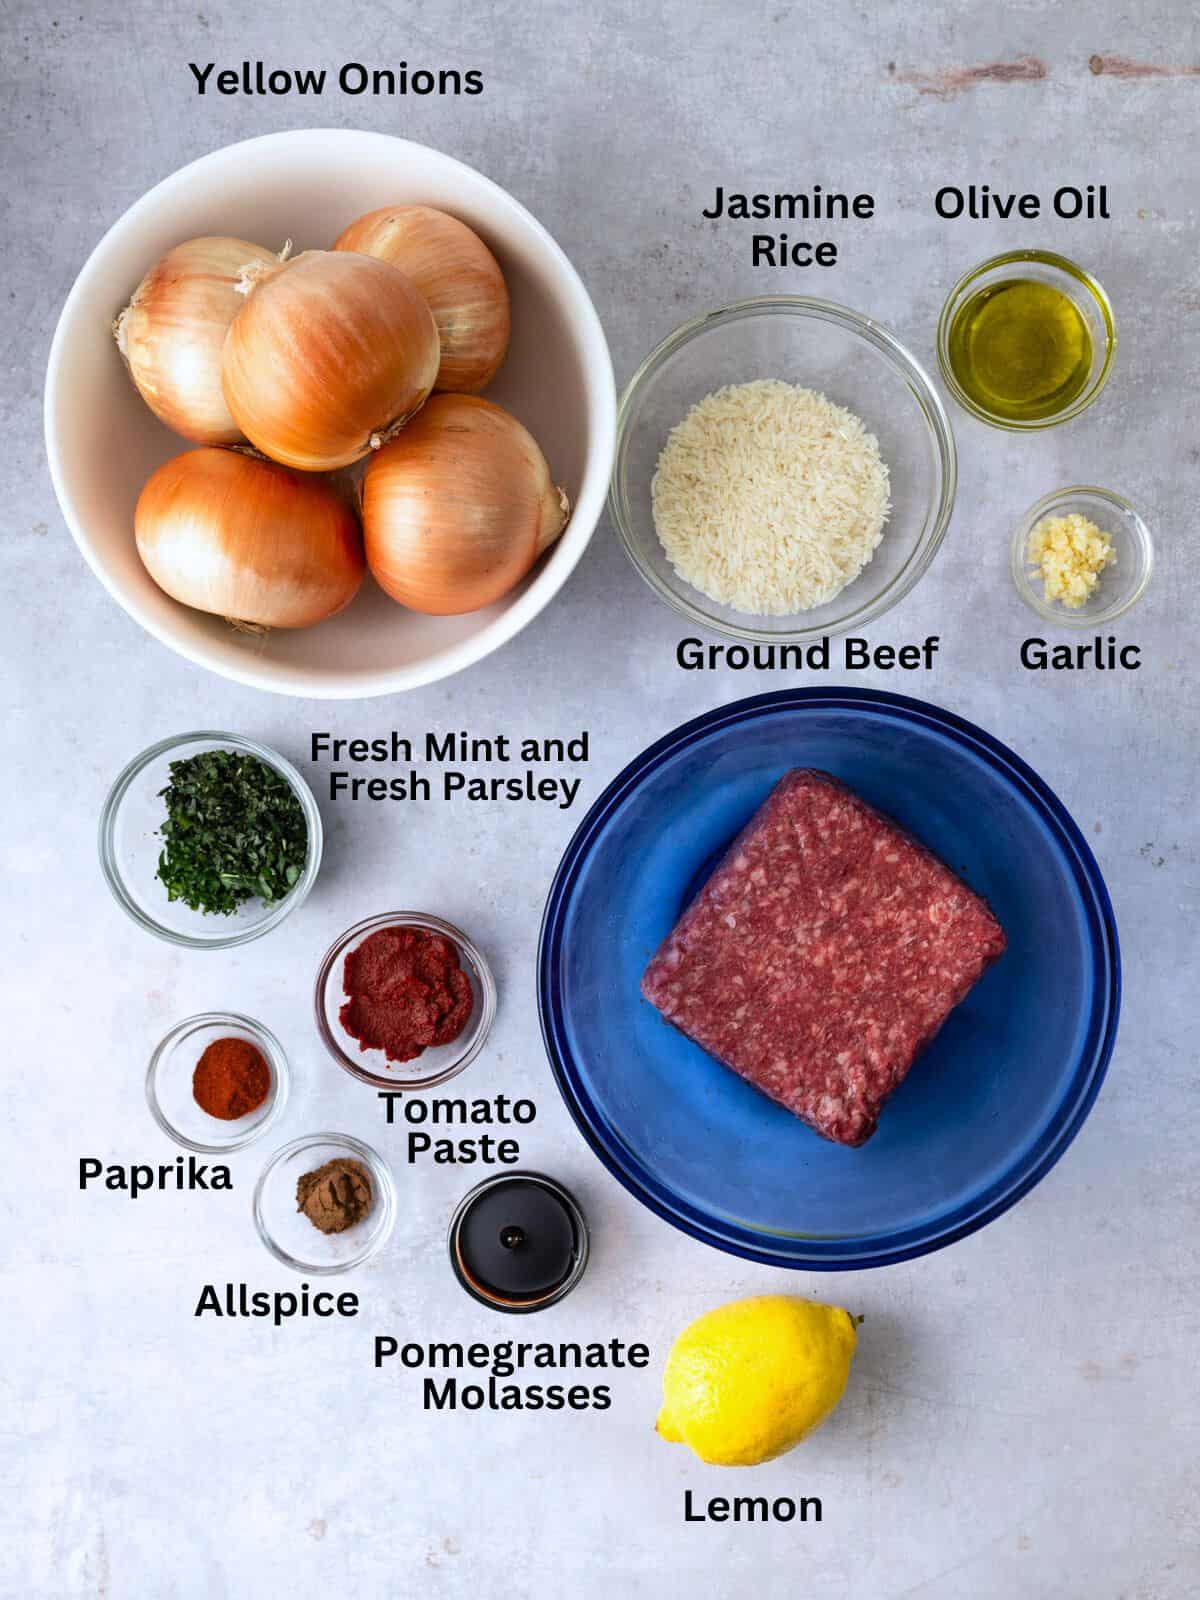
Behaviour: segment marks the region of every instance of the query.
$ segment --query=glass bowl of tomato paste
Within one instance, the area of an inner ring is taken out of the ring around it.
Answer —
[[[333,943],[321,963],[315,987],[316,1027],[332,1057],[352,1076],[379,1089],[412,1092],[438,1087],[461,1072],[482,1052],[496,1012],[497,992],[491,970],[482,952],[463,931],[439,917],[417,911],[396,911],[368,918],[352,926]]]

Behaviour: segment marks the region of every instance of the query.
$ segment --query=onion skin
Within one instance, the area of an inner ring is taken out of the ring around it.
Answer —
[[[408,275],[432,310],[440,335],[441,355],[435,390],[476,394],[492,381],[508,350],[511,323],[509,297],[505,281],[497,261],[482,239],[460,219],[426,205],[391,206],[366,214],[344,230],[333,249],[359,252],[390,262]]]
[[[381,436],[416,412],[432,389],[439,362],[438,330],[428,305],[405,274],[389,263],[351,252],[309,251],[263,272],[252,272],[250,292],[229,330],[222,357],[223,390],[232,415],[250,442],[271,459],[303,471],[330,471],[358,461],[381,442]]]
[[[436,395],[407,427],[372,458],[363,483],[364,536],[368,566],[384,591],[401,604],[424,614],[451,615],[474,611],[503,597],[526,575],[542,552],[560,536],[570,513],[565,494],[553,485],[545,457],[528,431],[506,411],[483,399],[462,395]]]
[[[221,380],[222,352],[227,330],[245,302],[236,287],[240,271],[253,261],[266,265],[276,259],[270,251],[246,241],[224,236],[206,236],[179,244],[165,254],[145,275],[114,327],[118,346],[139,392],[155,415],[176,433],[202,444],[231,444],[243,436],[225,401]]]
[[[135,513],[135,535],[139,555],[154,581],[177,601],[236,622],[268,628],[301,628],[344,610],[357,593],[365,568],[361,536],[354,512],[328,484],[236,450],[206,448],[179,454],[159,468],[143,487]]]

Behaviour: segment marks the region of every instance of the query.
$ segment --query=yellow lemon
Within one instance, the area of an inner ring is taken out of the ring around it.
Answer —
[[[697,1318],[678,1336],[669,1353],[664,1374],[664,1402],[655,1427],[664,1441],[685,1443],[707,1464],[750,1467],[788,1451],[826,1419],[842,1397],[856,1343],[856,1322],[846,1310],[793,1297],[772,1295],[747,1298],[723,1305]]]

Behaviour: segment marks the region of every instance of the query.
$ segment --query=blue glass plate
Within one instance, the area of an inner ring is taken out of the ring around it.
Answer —
[[[876,691],[794,689],[748,699],[703,715],[658,741],[627,767],[589,810],[562,859],[546,905],[539,956],[539,1002],[544,1036],[558,1085],[582,1133],[609,1170],[649,1208],[694,1237],[741,1256],[788,1268],[835,1269],[881,1266],[945,1246],[1001,1214],[1043,1177],[1078,1132],[1098,1092],[1114,1044],[1120,996],[1119,951],[1111,905],[1094,857],[1058,799],[1028,766],[987,733],[941,708]],[[667,1024],[638,992],[645,965],[721,852],[785,771],[797,766],[828,770],[923,841],[989,902],[1008,936],[1008,951],[956,1010],[884,1108],[876,1135],[857,1151],[827,1143]]]

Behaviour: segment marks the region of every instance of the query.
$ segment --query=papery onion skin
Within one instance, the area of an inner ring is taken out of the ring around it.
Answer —
[[[503,597],[525,576],[542,552],[559,537],[568,520],[569,506],[564,492],[553,484],[546,459],[528,431],[504,409],[478,397],[438,394],[369,464],[363,485],[363,527],[368,566],[384,591],[411,610],[449,616],[474,611]]]
[[[392,263],[407,274],[431,307],[440,335],[441,355],[435,390],[477,394],[492,381],[507,352],[511,326],[509,295],[501,268],[487,245],[467,224],[447,213],[426,205],[397,205],[368,213],[349,226],[336,241],[333,249],[360,252]]]
[[[267,628],[303,628],[336,614],[347,606],[360,588],[365,569],[361,533],[352,508],[325,482],[236,450],[205,448],[179,454],[159,468],[144,486],[135,511],[135,535],[139,555],[154,581],[177,601],[235,622]]]
[[[439,340],[432,312],[411,281],[396,267],[371,257],[349,252],[310,251],[250,276],[248,297],[232,323],[224,346],[222,374],[225,398],[242,432],[259,450],[278,462],[305,471],[330,471],[361,459],[393,428],[417,411],[432,389],[439,362]]]
[[[183,242],[167,252],[146,274],[114,326],[118,346],[138,390],[154,414],[177,434],[202,444],[237,443],[243,436],[225,401],[222,384],[222,352],[228,328],[245,302],[236,287],[241,270],[253,262],[265,265],[276,259],[269,250],[243,240],[224,236],[206,236]]]

